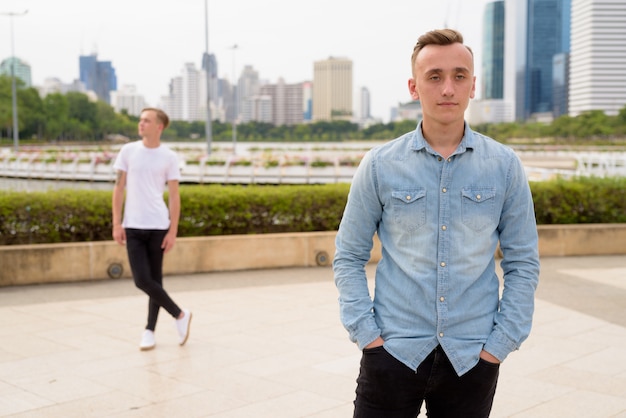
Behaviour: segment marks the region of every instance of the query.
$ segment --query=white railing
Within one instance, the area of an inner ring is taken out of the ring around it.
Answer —
[[[626,154],[622,153],[585,153],[577,156],[577,175],[590,175],[602,177],[622,177],[626,176]]]
[[[350,182],[360,159],[364,153],[364,149],[326,149],[320,144],[320,149],[283,152],[278,151],[270,152],[265,151],[249,152],[238,156],[225,152],[209,156],[179,149],[182,183],[237,183],[241,184],[264,183],[268,184],[295,183],[305,184]],[[59,154],[55,157],[48,157],[42,152],[21,152],[16,154],[5,150],[0,153],[0,177],[51,180],[66,180],[112,182],[115,177],[113,164],[116,152],[84,152]],[[517,151],[525,164],[525,170],[530,181],[548,180],[556,177],[569,178],[576,176],[626,176],[626,152]]]
[[[295,184],[300,183],[305,184],[350,182],[356,168],[356,165],[343,165],[338,159],[329,165],[319,167],[309,164],[301,164],[265,165],[252,161],[230,160],[217,164],[205,160],[189,162],[181,159],[181,183],[230,183],[247,184],[260,183],[271,184],[290,183]],[[99,162],[94,158],[88,161],[83,158],[77,157],[72,160],[44,161],[27,158],[10,158],[0,159],[0,177],[49,180],[67,180],[113,182],[115,178],[115,173],[113,167],[113,161]]]

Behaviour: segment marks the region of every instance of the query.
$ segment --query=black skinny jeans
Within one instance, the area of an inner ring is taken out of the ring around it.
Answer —
[[[176,318],[180,315],[181,310],[164,289],[162,284],[163,280],[162,268],[164,252],[161,246],[167,230],[147,230],[126,228],[126,246],[130,265],[135,285],[149,296],[148,319],[146,329],[154,331],[156,326],[160,306],[164,308],[169,314]]]
[[[442,348],[438,346],[419,366],[417,370],[412,370],[393,357],[382,347],[363,350],[360,373],[357,382],[354,418],[416,418],[424,402],[426,404],[427,416],[433,418],[485,418],[489,416],[496,389],[499,372],[499,364],[491,363],[481,359],[475,367],[459,378]]]

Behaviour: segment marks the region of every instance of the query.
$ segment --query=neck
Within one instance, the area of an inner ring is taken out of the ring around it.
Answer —
[[[446,125],[434,123],[422,123],[422,134],[431,147],[445,158],[449,157],[456,149],[462,140],[464,133],[464,120],[460,123],[448,124]]]
[[[160,146],[160,138],[158,137],[150,137],[144,136],[142,139],[143,145],[148,148],[156,148]]]

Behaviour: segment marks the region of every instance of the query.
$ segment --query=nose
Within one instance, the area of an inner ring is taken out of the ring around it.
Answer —
[[[446,96],[446,97],[455,95],[454,94],[454,84],[453,80],[449,78],[445,78],[442,85],[442,89],[441,92],[442,96]]]

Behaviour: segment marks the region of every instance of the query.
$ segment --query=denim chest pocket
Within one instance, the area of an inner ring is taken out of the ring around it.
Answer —
[[[498,217],[496,213],[496,187],[466,187],[461,190],[461,197],[462,201],[461,207],[463,224],[474,230],[479,231],[491,225],[493,227],[497,226]]]
[[[417,188],[413,189],[394,190],[391,192],[392,204],[392,209],[394,224],[408,231],[412,231],[421,227],[426,223],[426,192],[425,188]]]

